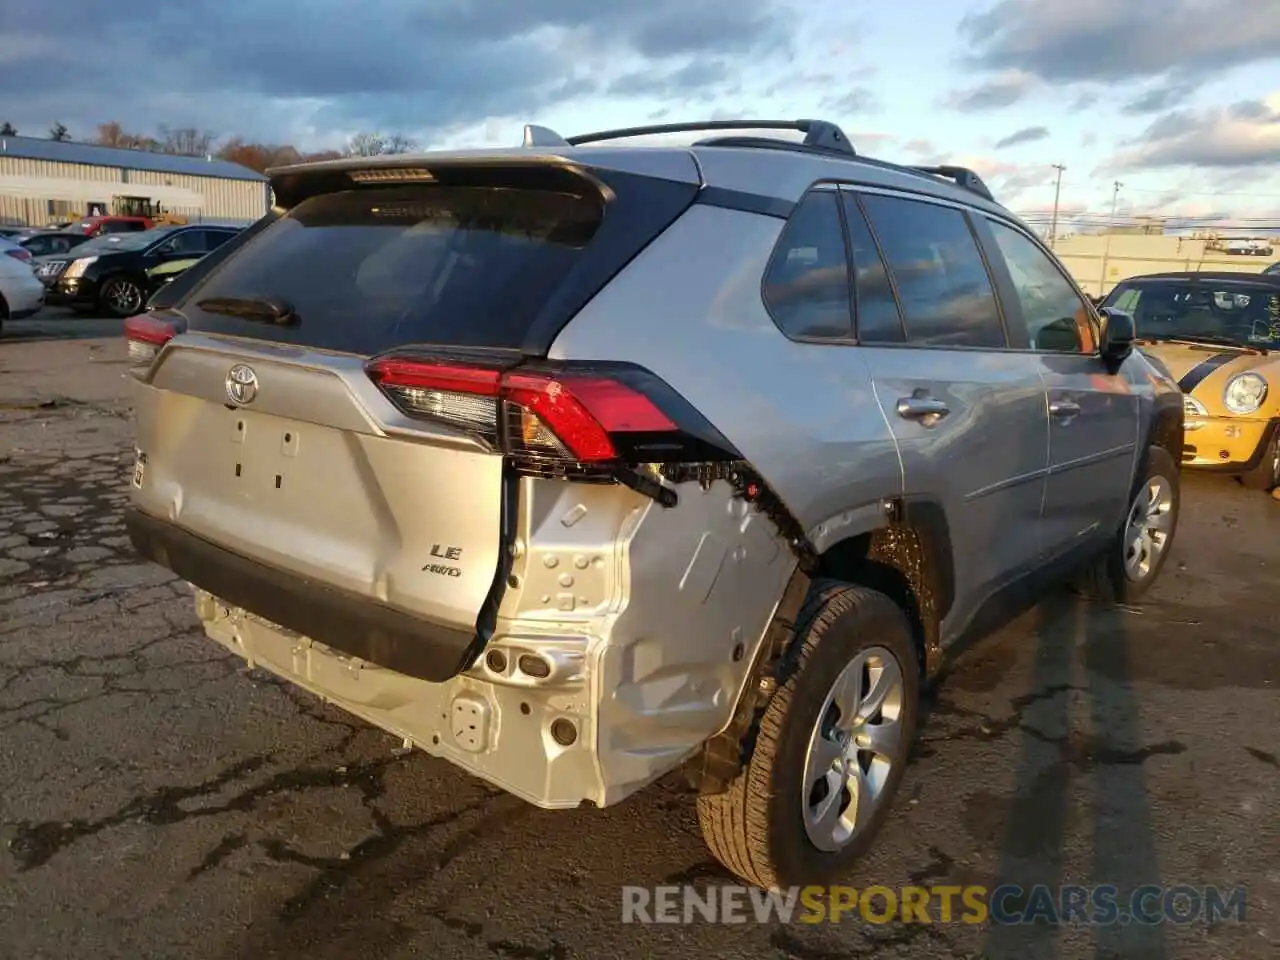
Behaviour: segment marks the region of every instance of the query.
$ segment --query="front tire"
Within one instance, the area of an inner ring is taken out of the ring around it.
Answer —
[[[724,793],[698,797],[698,816],[704,838],[715,859],[743,880],[766,889],[823,883],[842,875],[868,850],[889,813],[909,756],[918,714],[919,663],[909,621],[900,607],[880,592],[831,580],[815,581],[797,622],[793,666],[764,709],[755,746],[744,769]]]
[[[1246,489],[1268,492],[1280,486],[1280,431],[1275,431],[1258,465],[1237,478]]]
[[[1077,590],[1085,596],[1101,601],[1125,604],[1137,601],[1151,588],[1167,559],[1176,533],[1180,508],[1180,476],[1177,464],[1163,447],[1149,447],[1144,471],[1131,496],[1128,509],[1121,527],[1104,554],[1082,573],[1076,583]]]
[[[105,282],[101,289],[99,300],[102,308],[113,318],[124,319],[143,312],[146,302],[146,296],[142,285],[128,277],[113,277]]]

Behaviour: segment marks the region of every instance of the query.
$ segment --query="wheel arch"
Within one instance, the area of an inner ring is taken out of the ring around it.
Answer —
[[[955,601],[955,580],[950,526],[943,505],[930,498],[911,498],[891,502],[887,524],[835,541],[819,554],[815,574],[862,585],[886,594],[903,608],[911,622],[922,676],[932,675],[941,660],[941,624]]]
[[[1181,465],[1183,458],[1185,431],[1185,415],[1181,393],[1158,393],[1153,409],[1145,425],[1135,464],[1133,484],[1137,484],[1145,472],[1150,448],[1154,446],[1164,449],[1172,459],[1175,465]]]

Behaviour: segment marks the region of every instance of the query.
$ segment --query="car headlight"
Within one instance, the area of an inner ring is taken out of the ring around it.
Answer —
[[[1240,415],[1247,415],[1256,412],[1268,394],[1268,382],[1258,373],[1247,372],[1236,375],[1229,380],[1224,390],[1223,399],[1224,404],[1230,412]]]
[[[91,256],[74,260],[63,274],[64,278],[72,279],[82,277],[86,269],[98,259],[96,256]]]

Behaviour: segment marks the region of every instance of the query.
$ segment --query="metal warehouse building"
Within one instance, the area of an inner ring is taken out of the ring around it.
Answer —
[[[270,207],[270,191],[265,177],[240,165],[216,159],[179,156],[69,142],[14,136],[0,138],[0,224],[39,226],[77,218],[92,212],[124,212],[123,207],[156,206],[194,221],[253,221],[264,215]]]

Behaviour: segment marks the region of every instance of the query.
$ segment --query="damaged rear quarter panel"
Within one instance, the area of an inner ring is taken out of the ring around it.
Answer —
[[[561,700],[562,709],[577,709],[593,725],[599,763],[597,803],[612,804],[677,766],[729,723],[756,650],[797,560],[766,517],[737,496],[728,482],[678,484],[679,506],[667,509],[623,486],[524,479],[522,483],[517,556],[499,614],[497,636],[506,647],[523,640],[582,637],[585,681]]]

